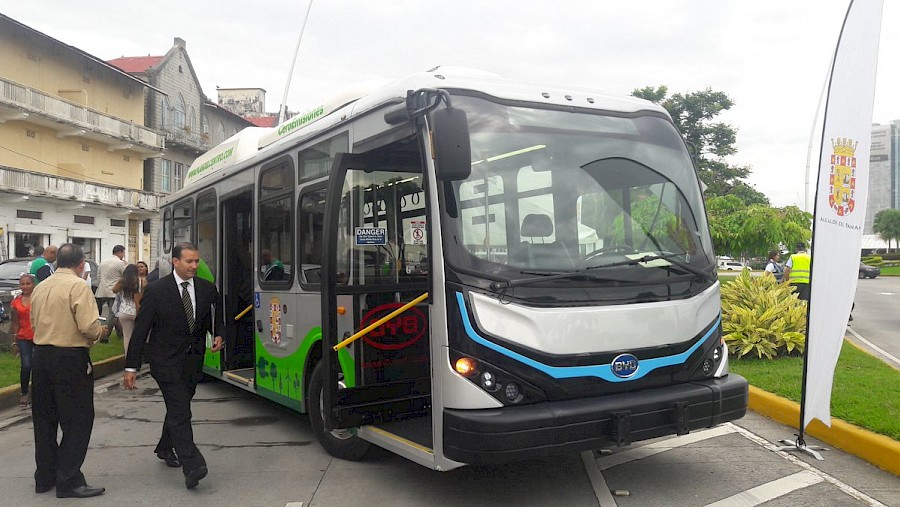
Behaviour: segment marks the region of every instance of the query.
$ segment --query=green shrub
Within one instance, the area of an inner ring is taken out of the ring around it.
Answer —
[[[799,300],[794,292],[794,288],[787,283],[777,283],[773,277],[768,275],[753,277],[746,271],[744,271],[730,283],[721,287],[723,333],[730,352],[739,358],[752,353],[759,358],[765,357],[772,358],[781,355],[802,354],[805,336],[807,307],[805,301]]]
[[[863,256],[860,261],[866,265],[879,267],[883,264],[883,260],[882,256],[876,255],[871,255],[867,256]]]

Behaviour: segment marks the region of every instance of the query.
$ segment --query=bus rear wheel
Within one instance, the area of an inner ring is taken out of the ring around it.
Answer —
[[[361,459],[371,447],[370,443],[361,439],[345,428],[331,431],[325,431],[324,407],[323,394],[326,374],[324,363],[320,362],[314,369],[310,380],[308,401],[310,424],[321,446],[331,455],[338,458],[353,461]]]

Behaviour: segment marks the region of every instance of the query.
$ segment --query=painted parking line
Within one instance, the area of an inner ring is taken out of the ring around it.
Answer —
[[[729,422],[722,426],[732,426],[737,433],[771,451],[785,460],[803,469],[808,472],[818,475],[825,481],[835,486],[848,495],[871,507],[886,507],[884,504],[870,497],[862,492],[805,462],[794,455],[784,451],[778,450],[778,446],[770,442],[764,438],[752,432],[733,423]]]
[[[598,501],[600,507],[613,507],[617,505],[602,474],[603,470],[682,447],[686,445],[721,436],[736,433],[798,467],[802,471],[750,489],[714,503],[710,506],[756,506],[794,491],[819,483],[826,482],[836,487],[849,496],[871,507],[886,507],[884,504],[821,470],[816,468],[788,452],[778,450],[778,446],[751,431],[729,422],[711,429],[667,439],[599,458],[595,458],[591,452],[582,453],[581,457]]]
[[[616,507],[617,505],[604,478],[592,451],[586,451],[581,453],[582,461],[600,507]]]
[[[806,471],[802,471],[767,483],[750,489],[716,502],[707,505],[706,507],[754,507],[800,489],[823,482],[823,478],[816,474]]]
[[[889,360],[894,362],[900,368],[900,359],[890,354],[864,338],[854,330],[848,326],[847,331],[854,335],[856,338]]]
[[[638,447],[633,448],[607,456],[605,456],[597,460],[598,465],[600,470],[606,470],[622,464],[641,459],[680,447],[709,439],[737,432],[734,428],[723,425],[714,428],[667,439]]]

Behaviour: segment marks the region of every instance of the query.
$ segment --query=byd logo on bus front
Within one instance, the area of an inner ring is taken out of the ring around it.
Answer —
[[[625,353],[627,354],[621,354],[614,359],[613,360],[610,366],[613,374],[620,378],[627,378],[632,376],[637,372],[639,365],[639,360],[634,355]]]
[[[405,312],[376,328],[363,337],[364,341],[376,349],[385,350],[400,350],[411,346],[420,340],[427,330],[427,320],[425,314],[417,308],[413,307]],[[402,307],[404,303],[387,303],[376,307],[365,314],[361,323],[361,328],[365,328],[398,308]]]

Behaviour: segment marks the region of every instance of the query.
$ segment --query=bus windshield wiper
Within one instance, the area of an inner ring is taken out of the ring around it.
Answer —
[[[534,277],[503,281],[495,281],[490,284],[490,288],[495,291],[516,286],[527,285],[535,282],[569,278],[588,277],[594,280],[603,281],[612,281],[617,282],[632,283],[631,281],[614,278],[596,276],[590,272],[598,267],[591,267],[583,269],[570,271],[556,272],[521,271],[522,274],[528,274],[541,275]]]
[[[671,253],[673,254],[645,254],[638,257],[612,263],[589,267],[577,270],[545,274],[541,276],[498,282],[492,282],[490,287],[493,291],[523,285],[527,285],[535,282],[584,276],[588,276],[598,280],[632,283],[631,281],[605,277],[599,278],[590,272],[597,270],[621,266],[635,265],[660,260],[665,261],[669,264],[661,264],[654,266],[666,268],[673,265],[712,283],[717,280],[716,276],[678,260],[674,257],[685,254]],[[522,271],[523,274],[538,274],[541,272]]]
[[[672,253],[674,254],[658,254],[646,255],[643,257],[638,259],[634,259],[635,263],[649,262],[655,260],[663,260],[681,269],[711,282],[717,281],[717,276],[709,272],[697,268],[677,259],[678,256],[685,255],[683,254]],[[658,267],[668,268],[669,264],[659,264]]]

